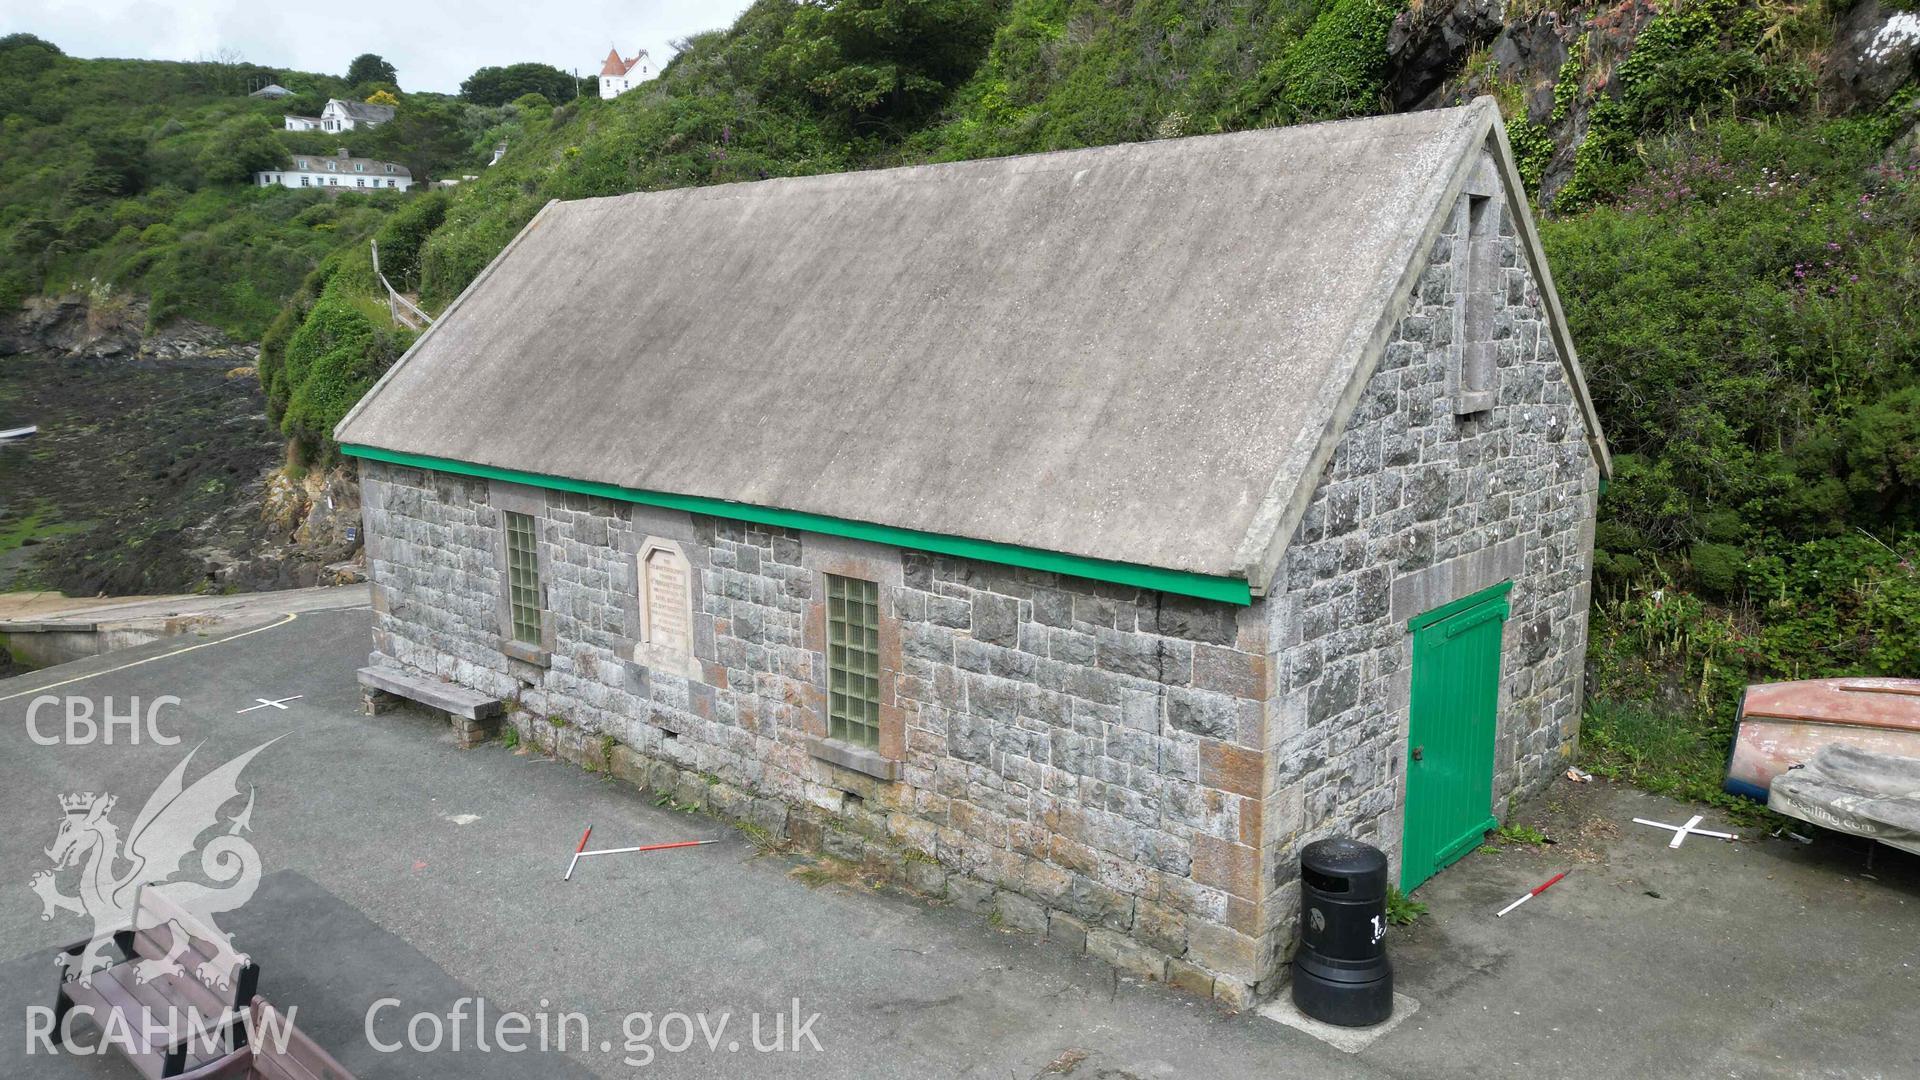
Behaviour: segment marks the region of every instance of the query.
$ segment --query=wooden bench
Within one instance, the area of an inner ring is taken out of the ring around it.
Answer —
[[[85,979],[71,961],[64,964],[54,1010],[54,1037],[64,1043],[67,1013],[82,1006],[103,1032],[113,1032],[112,1042],[148,1080],[177,1076],[223,1058],[245,1043],[246,1032],[241,1020],[257,986],[258,966],[247,960],[233,967],[227,989],[220,989],[215,971],[202,971],[203,966],[221,967],[221,957],[233,957],[225,937],[151,886],[139,887],[129,928],[113,933],[111,942],[122,958]],[[85,939],[61,951],[76,961],[88,953],[93,939]]]
[[[324,1050],[261,997],[255,997],[251,1003],[249,1020],[253,1038],[228,1056],[182,1076],[177,1080],[354,1080],[353,1076]]]
[[[365,702],[368,715],[377,715],[388,710],[402,698],[447,716],[455,730],[457,743],[465,749],[493,738],[506,711],[503,701],[447,681],[414,675],[391,667],[372,665],[357,670],[358,682],[366,687]]]

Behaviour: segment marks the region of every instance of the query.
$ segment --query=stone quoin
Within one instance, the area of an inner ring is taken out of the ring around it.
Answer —
[[[1609,462],[1493,104],[1017,158],[551,203],[336,429],[361,471],[377,667],[444,680],[507,701],[514,724],[574,757],[814,846],[1143,974],[1241,1007],[1283,980],[1298,910],[1297,852],[1311,840],[1345,834],[1380,846],[1409,886],[1451,858],[1410,785],[1434,756],[1465,753],[1469,830],[1556,773],[1577,742],[1595,504]],[[1421,672],[1423,654],[1473,640],[1488,669],[1483,712]],[[1467,749],[1408,735],[1452,722]],[[643,251],[631,275],[613,261]]]

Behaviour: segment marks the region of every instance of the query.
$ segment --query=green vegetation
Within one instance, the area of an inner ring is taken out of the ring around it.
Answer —
[[[360,78],[273,71],[246,64],[73,59],[29,34],[0,37],[0,300],[1,313],[38,294],[148,295],[150,326],[187,318],[209,323],[240,339],[257,339],[328,254],[363,245],[385,217],[412,197],[395,193],[336,195],[251,185],[254,172],[285,163],[293,153],[327,154],[344,145],[355,155],[401,161],[421,180],[450,168],[483,166],[497,142],[516,137],[526,106],[483,108],[439,95],[399,95],[396,119],[377,128],[340,134],[284,132],[282,112],[315,113],[330,96],[357,100],[394,92],[392,68],[374,56],[355,61]],[[279,101],[249,99],[245,90],[265,79],[278,80],[296,95]]]
[[[0,38],[0,263],[0,311],[42,292],[149,293],[151,323],[190,316],[244,338],[257,337],[316,262],[347,240],[363,237],[385,211],[386,201],[357,198],[322,207],[320,194],[248,187],[253,170],[273,164],[280,152],[274,132],[281,106],[244,97],[245,65],[75,60],[27,34]],[[288,77],[288,82],[325,91],[325,79]]]
[[[355,57],[350,63],[345,78],[346,83],[358,89],[369,89],[375,86],[388,86],[397,85],[398,75],[393,65],[377,54],[367,53]]]
[[[1730,725],[1704,724],[1690,711],[1611,702],[1596,702],[1587,709],[1582,728],[1582,764],[1597,775],[1628,783],[1660,795],[1714,806],[1740,821],[1758,821],[1766,816],[1762,805],[1726,793],[1722,790]]]
[[[1509,822],[1501,825],[1488,833],[1489,839],[1503,845],[1536,847],[1543,846],[1551,842],[1545,834],[1536,828],[1527,825]]]
[[[332,422],[358,399],[411,338],[404,331],[393,330],[383,305],[372,300],[377,288],[368,251],[355,247],[336,252],[304,280],[288,308],[272,322],[261,342],[258,375],[267,395],[269,419],[278,425],[296,449],[296,460],[321,461]]]
[[[0,557],[26,545],[36,544],[60,536],[85,531],[91,524],[58,521],[57,509],[44,500],[36,500],[28,507],[0,516]]]
[[[1596,704],[1586,734],[1602,771],[1705,797],[1715,793],[1740,689],[1749,682],[1835,674],[1920,674],[1920,578],[1916,578],[1920,441],[1920,160],[1885,156],[1891,131],[1883,116],[1842,119],[1778,118],[1762,125],[1720,119],[1646,144],[1638,176],[1589,211],[1548,223],[1542,231],[1617,459],[1596,540],[1596,600],[1591,639]],[[1682,722],[1617,703],[1655,702]]]
[[[597,92],[592,79],[580,79],[551,65],[536,63],[520,63],[502,67],[496,66],[482,67],[461,84],[460,97],[467,102],[484,106],[502,106],[529,94],[537,94],[549,102],[565,102],[588,92]]]
[[[1429,909],[1426,903],[1412,899],[1400,891],[1397,886],[1389,886],[1386,902],[1387,919],[1390,924],[1397,926],[1408,926],[1427,914]]]

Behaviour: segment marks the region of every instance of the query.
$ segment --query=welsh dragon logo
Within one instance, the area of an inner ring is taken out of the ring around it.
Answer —
[[[93,974],[117,962],[109,951],[116,930],[154,928],[133,925],[135,900],[142,884],[156,888],[169,900],[217,930],[212,915],[238,909],[252,898],[262,874],[258,851],[241,833],[248,830],[255,797],[249,786],[244,809],[223,822],[219,812],[240,796],[239,777],[248,764],[277,737],[235,758],[186,786],[182,779],[199,746],[186,754],[148,799],[123,840],[110,816],[118,800],[111,793],[74,793],[59,798],[63,816],[51,846],[44,850],[55,868],[37,872],[28,883],[43,901],[43,921],[62,911],[92,919],[95,931],[86,949],[76,957],[62,952],[58,960],[84,985],[91,985]],[[214,943],[216,955],[198,964],[194,975],[227,990],[247,957],[235,951],[222,932]],[[139,962],[135,974],[139,982],[184,973],[179,959],[187,951],[188,934],[172,926],[174,947],[167,957]],[[186,861],[197,852],[206,882],[177,879]],[[59,875],[79,866],[77,894],[61,892]],[[202,835],[224,824],[227,830],[201,842]]]

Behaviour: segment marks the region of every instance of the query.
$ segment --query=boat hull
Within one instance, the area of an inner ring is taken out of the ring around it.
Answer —
[[[1823,747],[1837,744],[1900,757],[1920,757],[1920,680],[1888,679],[1832,679],[1750,686],[1742,705],[1728,759],[1724,787],[1729,793],[1766,803],[1774,777],[1808,762]]]

